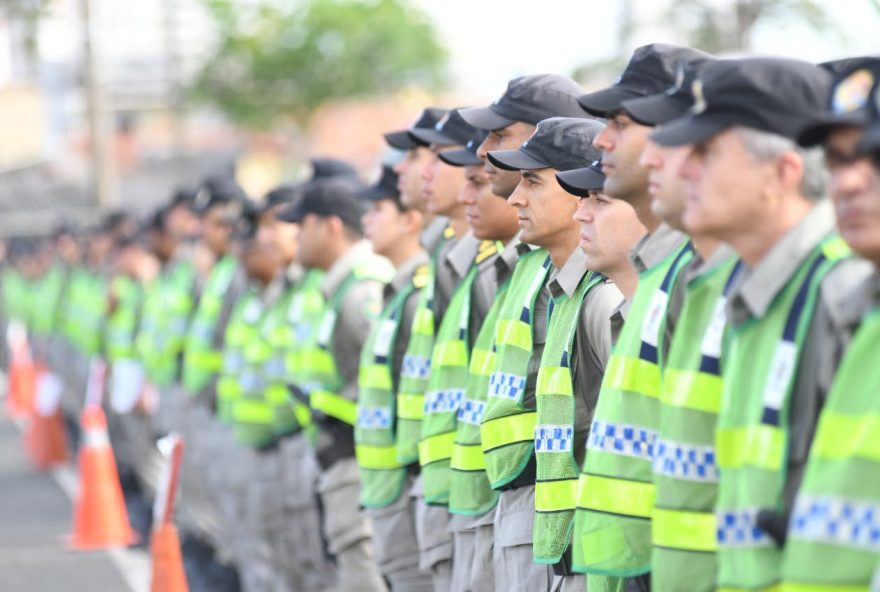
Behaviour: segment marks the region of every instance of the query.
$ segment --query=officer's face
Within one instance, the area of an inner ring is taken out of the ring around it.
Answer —
[[[515,235],[518,229],[517,214],[517,209],[508,204],[507,200],[501,198],[492,192],[487,175],[482,164],[464,167],[466,181],[459,195],[459,201],[464,205],[466,218],[476,237],[482,240],[498,240],[507,241]]]
[[[311,268],[321,268],[324,260],[323,254],[324,244],[326,237],[326,221],[323,219],[313,214],[307,214],[301,222],[297,240],[298,245],[297,250],[297,256],[304,267]]]
[[[437,215],[453,216],[460,211],[461,207],[457,200],[457,196],[464,182],[464,174],[462,168],[448,165],[442,162],[437,155],[441,151],[439,147],[432,145],[430,152],[421,173],[421,178],[423,182],[422,195],[426,202],[427,210],[430,214]],[[443,147],[444,151],[449,147]]]
[[[615,198],[633,202],[641,198],[647,188],[648,178],[647,170],[640,164],[639,160],[650,132],[651,128],[634,122],[630,117],[621,112],[610,117],[608,124],[595,138],[594,145],[603,151],[602,168],[606,177],[604,193]]]
[[[222,207],[215,207],[208,210],[203,219],[203,238],[208,247],[216,253],[220,253],[224,252],[229,248],[230,238],[233,228],[233,224],[227,215],[226,208]]]
[[[757,162],[747,151],[740,137],[733,130],[724,130],[707,141],[694,146],[682,165],[680,173],[687,182],[687,190],[683,222],[688,232],[712,237],[725,241],[750,232],[755,228],[755,222],[767,216],[765,190],[774,175],[775,162],[763,163]]]
[[[586,257],[586,267],[595,272],[611,274],[631,264],[628,256],[635,243],[648,231],[639,220],[633,207],[625,201],[611,198],[601,193],[591,192],[590,196],[578,199],[578,205],[574,218],[580,225],[580,239],[579,244]]]
[[[522,241],[528,243],[548,248],[564,242],[577,234],[578,224],[572,219],[577,206],[576,197],[563,190],[555,178],[556,169],[546,168],[532,171],[522,171],[520,182],[508,200],[511,205],[517,208]]]
[[[297,256],[297,251],[299,228],[299,224],[281,221],[276,219],[275,223],[276,229],[275,237],[276,241],[276,248],[281,255],[285,266],[289,265],[295,261]]]
[[[859,156],[856,151],[856,146],[862,134],[861,128],[848,127],[833,131],[825,144],[826,159],[831,176],[830,188],[837,219],[837,225],[841,235],[853,250],[876,264],[880,265],[880,172],[873,163],[870,156]]]
[[[513,193],[520,181],[519,172],[500,169],[492,165],[487,158],[487,153],[492,150],[516,149],[534,133],[536,126],[523,122],[515,122],[509,126],[491,132],[478,148],[477,154],[484,162],[483,166],[491,187],[491,191],[496,195],[506,199]]]
[[[392,199],[384,199],[374,202],[362,219],[362,224],[364,228],[364,235],[372,244],[374,252],[385,257],[392,252],[402,237],[404,228],[403,214]]]
[[[258,227],[255,237],[244,246],[242,257],[248,276],[265,284],[271,282],[280,270],[282,266],[280,254],[275,247],[275,234],[272,226],[261,223]]]
[[[403,158],[394,165],[393,169],[398,175],[398,189],[401,195],[401,202],[404,207],[425,212],[426,206],[425,200],[422,194],[423,184],[421,173],[425,163],[430,155],[430,149],[423,147],[418,147],[412,150],[407,151]]]
[[[682,164],[690,151],[690,146],[663,147],[649,140],[645,145],[640,161],[643,166],[648,169],[648,189],[652,199],[651,206],[653,213],[675,229],[683,230],[683,219],[686,185],[679,173]]]
[[[200,219],[184,204],[179,204],[170,210],[166,217],[166,224],[170,232],[179,240],[184,240],[197,237],[202,232]]]

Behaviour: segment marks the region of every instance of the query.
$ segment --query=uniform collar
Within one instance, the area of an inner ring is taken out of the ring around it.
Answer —
[[[513,270],[520,255],[519,250],[522,243],[520,239],[520,233],[518,232],[504,247],[492,263],[497,271],[505,271],[509,272]]]
[[[459,278],[464,278],[473,263],[481,241],[475,237],[470,230],[462,236],[447,254],[445,262]]]
[[[581,281],[587,272],[586,263],[586,257],[580,247],[575,247],[563,266],[559,269],[553,268],[550,276],[549,287],[551,295],[555,298],[560,296],[564,293],[569,298],[573,296],[577,289]]]
[[[638,241],[630,253],[630,258],[639,274],[656,266],[664,260],[688,239],[685,234],[665,224],[661,224],[654,232],[647,234]]]
[[[321,283],[320,290],[326,298],[330,298],[336,291],[353,270],[356,265],[373,254],[371,244],[365,240],[361,240],[350,247],[331,267],[326,273]]]
[[[805,218],[781,238],[755,267],[745,267],[732,293],[731,302],[731,320],[737,324],[745,321],[748,317],[759,318],[765,314],[776,297],[792,279],[810,254],[834,228],[834,215],[830,201],[824,200],[812,208]]]
[[[426,252],[422,250],[414,255],[398,267],[390,283],[385,286],[384,290],[386,297],[398,293],[410,283],[416,270],[421,266],[428,264],[429,258]]]
[[[721,244],[715,250],[706,260],[695,250],[693,258],[690,262],[682,271],[684,281],[688,283],[702,276],[736,256],[736,252],[728,244]]]
[[[444,232],[448,224],[448,218],[442,216],[438,216],[433,219],[423,230],[420,236],[420,242],[426,251],[433,253],[443,238]]]

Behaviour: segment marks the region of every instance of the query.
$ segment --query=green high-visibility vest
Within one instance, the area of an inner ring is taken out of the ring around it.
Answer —
[[[562,294],[553,300],[552,311],[536,387],[537,419],[534,435],[536,459],[535,512],[533,536],[533,558],[536,563],[552,565],[558,563],[570,544],[575,508],[575,498],[580,467],[575,458],[573,450],[575,428],[575,402],[571,358],[572,348],[577,331],[579,315],[585,296],[594,287],[605,280],[603,276],[586,271],[572,297]]]
[[[34,315],[33,320],[33,329],[36,335],[50,336],[55,328],[56,313],[63,285],[64,275],[60,265],[53,265],[41,279],[37,282],[35,291],[32,295]]]
[[[627,320],[607,365],[587,444],[587,453],[578,486],[576,519],[573,537],[572,563],[575,570],[599,576],[621,577],[643,574],[650,570],[651,544],[651,516],[654,498],[652,475],[652,451],[658,426],[662,344],[669,293],[678,274],[692,256],[691,246],[687,244],[676,250],[658,265],[641,273]]]
[[[492,488],[486,473],[485,458],[483,452],[480,426],[485,409],[490,376],[496,365],[496,354],[494,344],[498,317],[510,284],[509,279],[500,287],[479,331],[470,355],[467,384],[463,401],[458,412],[455,440],[452,453],[449,504],[449,512],[461,515],[482,515],[496,507],[499,493]]]
[[[81,266],[72,269],[67,291],[65,295],[66,301],[63,305],[62,331],[70,344],[79,348],[82,333],[79,329],[79,324],[83,315],[83,307],[82,303],[84,299],[83,292],[87,289],[85,285],[89,279],[86,270]]]
[[[722,396],[721,349],[725,323],[726,292],[732,284],[735,261],[730,259],[701,274],[687,285],[683,306],[670,346],[661,388],[659,433],[654,449],[654,470],[655,499],[652,520],[652,589],[662,592],[714,591],[716,575],[716,526],[714,510],[718,479],[714,441],[716,424]]]
[[[220,421],[230,425],[234,420],[233,414],[236,401],[243,393],[246,366],[245,357],[245,348],[257,330],[257,326],[263,314],[263,306],[256,289],[249,287],[236,301],[225,329],[221,368],[217,383],[216,413]],[[248,371],[253,373],[253,368]]]
[[[277,321],[280,306],[266,307],[258,297],[256,306],[252,312],[247,306],[240,320],[250,326],[245,335],[242,351],[243,368],[239,375],[239,395],[232,402],[232,423],[236,440],[242,444],[256,447],[266,445],[276,438],[273,427],[273,411],[266,394],[269,382],[266,372],[273,355],[273,349],[267,338]],[[249,312],[258,317],[254,322],[250,321]]]
[[[4,313],[7,319],[13,319],[24,322],[27,316],[27,295],[29,291],[27,284],[22,275],[11,267],[7,267],[4,271],[3,276],[3,283]]]
[[[106,277],[99,273],[91,273],[86,276],[80,296],[80,317],[77,322],[77,329],[80,334],[79,340],[80,348],[83,354],[90,357],[101,353],[104,345],[103,338],[104,325],[106,317],[109,286]]]
[[[119,360],[135,358],[135,337],[142,294],[140,286],[134,279],[119,275],[113,278],[111,290],[116,299],[116,306],[106,324],[105,333],[105,339],[107,359],[111,363]]]
[[[419,445],[424,415],[424,396],[431,370],[430,366],[437,320],[434,311],[436,287],[436,271],[439,254],[444,246],[453,235],[446,231],[438,244],[429,263],[429,276],[427,286],[421,291],[411,327],[410,339],[403,358],[396,404],[396,441],[398,461],[405,465],[413,464],[419,460]]]
[[[716,434],[717,462],[720,472],[716,510],[718,546],[718,588],[724,591],[775,589],[780,584],[782,552],[767,533],[757,525],[757,515],[762,508],[783,512],[783,496],[788,460],[788,427],[789,405],[805,337],[809,330],[822,278],[849,250],[839,238],[829,238],[813,250],[787,285],[775,299],[765,315],[738,325],[729,324],[725,345],[723,393]]]
[[[867,592],[880,559],[880,409],[880,368],[877,363],[877,348],[880,343],[880,308],[875,307],[864,318],[847,350],[835,377],[829,396],[820,416],[803,483],[796,499],[784,552],[782,571],[784,592]]]
[[[518,477],[528,464],[534,452],[534,430],[536,422],[535,408],[526,408],[523,403],[528,373],[528,367],[533,351],[534,308],[539,293],[546,283],[551,263],[546,249],[538,249],[521,255],[513,272],[504,304],[499,313],[495,337],[496,365],[489,382],[486,407],[481,424],[481,437],[488,478],[493,488],[499,489]]]
[[[457,286],[438,330],[430,365],[431,371],[424,397],[424,415],[421,439],[419,443],[419,461],[422,472],[425,502],[434,505],[444,505],[448,503],[450,480],[450,463],[455,435],[457,412],[462,401],[467,380],[469,353],[468,332],[470,317],[471,290],[477,271],[477,265],[472,265],[462,282]]]
[[[355,428],[355,451],[361,477],[361,505],[370,508],[383,508],[395,502],[402,493],[406,478],[406,467],[398,460],[395,436],[395,397],[392,371],[393,359],[393,345],[397,338],[406,302],[416,287],[410,281],[386,306],[370,333],[362,350],[359,369],[359,386],[357,406],[357,422]]]
[[[290,394],[289,386],[303,383],[303,352],[306,344],[313,340],[325,309],[325,300],[319,288],[324,275],[320,270],[312,269],[307,271],[300,281],[291,288],[284,317],[276,325],[270,333],[269,340],[275,353],[267,364],[267,399],[273,410],[273,429],[276,435],[283,436],[312,426],[310,408]]]
[[[223,363],[222,354],[215,349],[214,340],[226,293],[230,286],[234,276],[237,264],[236,259],[228,254],[218,261],[212,269],[206,281],[189,328],[184,353],[182,382],[185,389],[190,395],[195,395],[208,385],[221,369]]]

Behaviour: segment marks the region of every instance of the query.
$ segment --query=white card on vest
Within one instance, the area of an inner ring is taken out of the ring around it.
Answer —
[[[317,334],[317,341],[319,345],[325,347],[329,345],[336,322],[337,316],[335,310],[328,310],[324,315]]]
[[[724,330],[726,325],[726,310],[727,298],[721,295],[716,302],[710,321],[703,338],[701,349],[703,355],[711,358],[720,359],[721,353]]]
[[[111,380],[110,399],[111,407],[115,412],[123,414],[128,413],[132,410],[140,398],[144,382],[144,370],[142,365],[134,359],[123,359],[113,362],[111,370]]]
[[[394,337],[395,331],[397,324],[394,320],[389,318],[382,322],[378,330],[373,350],[374,356],[387,358],[391,348],[391,344]]]
[[[642,326],[641,340],[646,343],[654,347],[658,347],[660,329],[666,310],[669,298],[668,294],[663,291],[658,289],[653,296]]]
[[[797,361],[797,347],[792,341],[780,340],[775,349],[764,391],[764,406],[777,410],[781,409],[793,377]]]

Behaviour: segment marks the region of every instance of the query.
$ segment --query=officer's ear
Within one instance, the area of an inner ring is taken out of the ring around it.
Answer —
[[[793,150],[789,150],[782,153],[778,158],[776,162],[776,175],[778,180],[780,193],[784,194],[799,193],[804,176],[805,170],[805,165],[803,157],[797,152]]]
[[[416,209],[411,208],[401,212],[400,218],[402,234],[409,235],[416,235],[420,234],[424,227],[424,216],[422,212]]]

